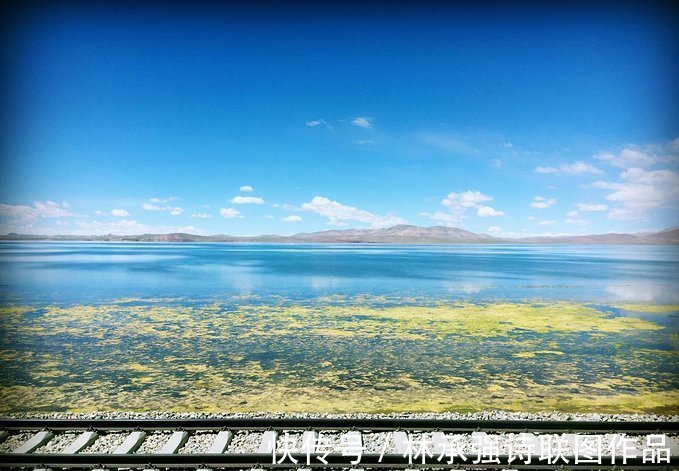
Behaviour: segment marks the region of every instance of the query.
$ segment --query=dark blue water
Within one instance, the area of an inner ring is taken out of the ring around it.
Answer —
[[[124,297],[179,297],[200,300],[240,295],[279,296],[295,300],[313,299],[327,294],[354,295],[359,294],[481,300],[568,300],[584,302],[638,302],[675,303],[679,301],[679,248],[675,246],[583,245],[459,245],[433,246],[348,244],[339,245],[207,244],[41,242],[0,242],[0,278],[2,302],[45,303],[103,302]]]

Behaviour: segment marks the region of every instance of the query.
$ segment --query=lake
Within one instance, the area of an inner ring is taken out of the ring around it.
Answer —
[[[415,246],[358,244],[334,245],[97,243],[69,242],[0,242],[0,410],[168,410],[245,411],[258,410],[348,412],[478,410],[491,409],[631,412],[679,412],[679,290],[679,249],[674,246],[536,245],[469,245]]]

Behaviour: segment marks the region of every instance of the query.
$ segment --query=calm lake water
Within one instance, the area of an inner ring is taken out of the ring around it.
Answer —
[[[317,245],[1,242],[0,251],[0,411],[121,410],[363,412],[416,411],[543,410],[679,413],[679,249],[674,246],[502,245],[405,246],[380,245]]]
[[[294,299],[314,298],[329,294],[355,295],[422,296],[451,299],[510,300],[536,299],[593,302],[637,301],[641,302],[674,303],[679,300],[679,248],[675,246],[581,245],[452,245],[446,246],[340,245],[193,244],[117,243],[41,243],[1,242],[0,247],[0,277],[3,300],[17,302],[67,302],[103,301],[126,297],[184,297],[200,300],[236,295],[282,296]]]

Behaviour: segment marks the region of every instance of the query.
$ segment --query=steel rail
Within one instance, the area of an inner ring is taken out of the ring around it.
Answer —
[[[274,418],[227,418],[129,419],[52,419],[24,418],[0,419],[0,430],[12,431],[29,430],[74,431],[80,430],[113,431],[141,430],[145,431],[182,430],[190,431],[201,430],[366,430],[377,432],[401,430],[406,431],[436,431],[461,433],[478,431],[497,432],[572,433],[578,432],[595,433],[632,433],[641,434],[664,433],[679,433],[679,421],[588,421],[512,420],[393,418]]]
[[[497,462],[485,463],[473,463],[469,458],[467,462],[447,463],[446,459],[438,461],[433,457],[424,464],[415,462],[411,463],[405,457],[395,454],[388,454],[381,457],[377,454],[363,454],[359,464],[351,464],[352,458],[337,453],[326,455],[327,464],[314,459],[310,465],[305,465],[307,457],[305,453],[294,453],[290,455],[299,462],[293,463],[289,458],[284,463],[272,463],[272,454],[250,453],[231,453],[229,454],[132,454],[123,455],[101,454],[8,454],[0,455],[0,467],[78,468],[83,469],[118,468],[168,468],[172,469],[239,468],[250,468],[255,467],[276,469],[309,467],[315,469],[344,468],[374,468],[403,469],[419,468],[436,469],[496,469],[509,466],[513,469],[561,469],[565,467],[580,469],[636,469],[653,470],[676,469],[677,463],[659,464],[643,463],[642,457],[628,458],[625,465],[619,457],[613,463],[610,457],[602,457],[602,463],[583,463],[575,465],[572,457],[568,457],[568,464],[562,460],[558,463],[546,463],[536,460],[526,463],[517,459],[510,463],[506,455],[499,456]]]

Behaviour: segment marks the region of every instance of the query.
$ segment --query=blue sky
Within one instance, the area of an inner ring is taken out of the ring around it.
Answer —
[[[230,8],[207,4],[108,8],[69,4],[28,8],[14,12],[4,52],[2,185],[0,191],[0,233],[119,234],[184,231],[200,234],[283,234],[340,228],[384,227],[400,223],[453,226],[503,236],[653,231],[679,224],[679,104],[677,27],[668,8],[639,2],[610,6],[514,6],[426,5],[392,8],[377,4],[360,7]]]

